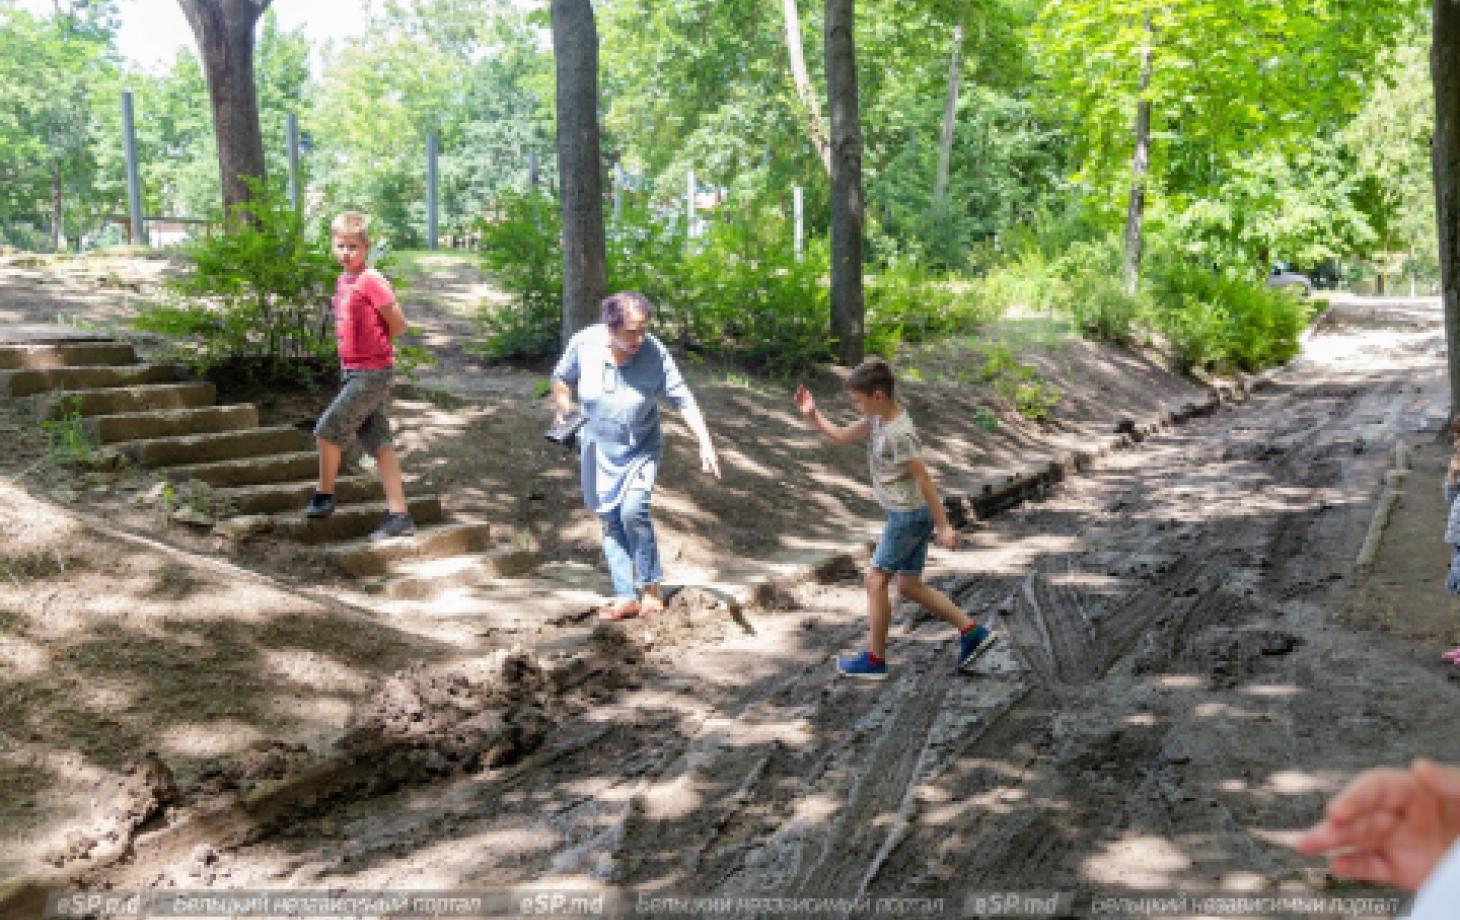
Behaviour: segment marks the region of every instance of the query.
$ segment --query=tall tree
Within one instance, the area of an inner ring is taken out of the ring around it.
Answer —
[[[1134,295],[1138,291],[1143,240],[1142,234],[1145,210],[1146,182],[1149,166],[1149,153],[1151,122],[1151,102],[1148,94],[1151,77],[1151,51],[1152,25],[1150,13],[1146,12],[1143,17],[1143,29],[1146,39],[1141,46],[1136,109],[1133,133],[1134,143],[1124,240],[1124,279],[1126,294]]]
[[[808,127],[808,132],[827,172],[831,172],[830,144],[824,129],[820,107],[807,69],[804,55],[800,21],[796,0],[783,0],[783,14],[789,63],[797,96],[803,108]]]
[[[825,57],[832,139],[831,162],[831,329],[841,362],[850,365],[860,362],[864,354],[863,236],[865,205],[862,183],[863,142],[860,127],[854,35],[855,0],[825,0]]]
[[[1431,66],[1435,103],[1435,128],[1432,148],[1438,237],[1447,348],[1452,418],[1460,406],[1460,0],[1433,0]]]
[[[267,176],[254,74],[255,25],[272,0],[178,0],[198,44],[208,85],[214,125],[224,212],[250,200],[249,180],[262,180]]]
[[[938,213],[944,206],[948,181],[961,76],[964,30],[962,24],[954,25],[949,68],[948,82],[940,140],[938,162],[932,194],[932,210]]]
[[[600,131],[598,113],[598,38],[591,0],[551,0],[551,16],[556,75],[558,169],[561,183],[562,237],[564,272],[562,331],[564,340],[596,320],[597,306],[606,293],[606,254],[602,191]]]

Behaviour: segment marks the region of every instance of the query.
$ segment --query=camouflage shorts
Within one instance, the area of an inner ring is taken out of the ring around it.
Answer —
[[[356,437],[365,451],[371,455],[392,443],[392,431],[386,408],[389,402],[393,371],[389,367],[384,369],[345,371],[340,392],[318,421],[314,431],[315,436],[341,447],[346,446],[350,438]]]

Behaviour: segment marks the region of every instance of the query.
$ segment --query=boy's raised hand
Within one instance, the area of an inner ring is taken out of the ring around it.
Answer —
[[[944,525],[935,529],[934,541],[939,546],[948,550],[956,550],[958,547],[958,536],[957,532],[953,527]]]
[[[814,398],[804,385],[800,385],[796,391],[793,398],[796,406],[803,416],[809,419],[813,416],[816,411],[816,406]]]

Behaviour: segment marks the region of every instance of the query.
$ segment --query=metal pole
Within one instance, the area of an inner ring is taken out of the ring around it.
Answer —
[[[798,186],[793,189],[794,252],[796,261],[801,261],[803,257],[804,241],[804,211],[803,188]]]
[[[291,208],[298,212],[300,208],[299,152],[299,134],[297,117],[293,112],[286,115],[286,128],[288,155],[289,189],[289,199]]]
[[[437,250],[438,226],[438,180],[437,169],[438,137],[434,131],[427,134],[427,228],[428,250]]]
[[[529,184],[532,189],[537,189],[539,182],[539,169],[537,151],[533,150],[528,152],[528,172]]]
[[[687,193],[686,200],[688,220],[686,234],[686,238],[693,238],[695,234],[695,197],[697,186],[694,169],[690,169],[687,173],[686,187]]]
[[[622,217],[624,193],[625,171],[621,161],[616,161],[614,169],[613,214],[614,223],[620,222]]]
[[[138,245],[146,245],[147,240],[143,218],[134,127],[132,95],[130,90],[124,90],[122,96],[122,113],[128,199],[132,243]]]

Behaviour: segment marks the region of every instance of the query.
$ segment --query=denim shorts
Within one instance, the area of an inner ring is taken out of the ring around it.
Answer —
[[[389,400],[393,373],[391,368],[344,371],[340,392],[319,420],[314,430],[314,436],[344,448],[352,437],[357,437],[363,449],[371,455],[392,443],[392,428],[385,410]]]
[[[872,567],[885,572],[900,574],[921,574],[925,566],[928,549],[934,529],[930,508],[924,506],[910,511],[888,511],[885,526],[871,561]]]

